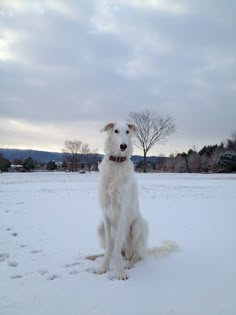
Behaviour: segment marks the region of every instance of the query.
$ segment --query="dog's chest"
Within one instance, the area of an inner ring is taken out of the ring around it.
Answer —
[[[119,179],[109,176],[103,176],[101,180],[100,187],[100,200],[101,206],[105,211],[111,213],[111,215],[114,211],[114,215],[118,215],[118,213],[121,208],[123,199],[125,182]]]
[[[120,211],[123,209],[127,198],[127,194],[128,188],[130,182],[130,178],[132,178],[133,169],[133,165],[131,161],[123,162],[124,164],[120,163],[116,164],[106,159],[105,158],[99,167],[100,173],[99,193],[100,205],[103,210],[108,216],[112,216],[116,217],[120,215]]]

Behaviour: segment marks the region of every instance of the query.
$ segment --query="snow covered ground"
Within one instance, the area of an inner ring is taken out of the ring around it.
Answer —
[[[128,271],[129,279],[125,281],[111,280],[114,270],[112,265],[109,273],[101,276],[93,274],[91,270],[96,268],[102,261],[98,259],[94,262],[83,259],[87,255],[101,252],[97,238],[96,229],[101,217],[97,199],[97,188],[98,174],[31,173],[0,174],[0,315],[7,315],[112,315],[132,314],[139,315],[174,315],[232,315],[236,313],[236,175],[211,174],[207,175],[181,174],[137,174],[140,191],[140,202],[143,215],[148,221],[150,230],[149,247],[160,245],[161,241],[167,239],[177,242],[181,249],[165,258],[150,257],[136,265],[134,269]]]

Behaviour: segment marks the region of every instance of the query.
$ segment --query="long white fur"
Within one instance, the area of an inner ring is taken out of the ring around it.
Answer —
[[[128,267],[133,267],[136,262],[143,258],[147,252],[147,246],[148,226],[146,221],[142,217],[139,209],[138,192],[137,183],[134,174],[134,166],[130,159],[133,151],[132,138],[137,128],[133,125],[122,122],[107,124],[102,131],[107,131],[107,136],[104,149],[105,155],[103,160],[99,166],[100,175],[99,192],[99,196],[100,206],[103,212],[103,220],[98,229],[101,242],[105,249],[105,252],[101,268],[96,272],[101,275],[109,270],[110,261],[112,254],[114,259],[116,268],[116,278],[124,280],[128,278],[125,268],[124,260],[121,253],[129,262]],[[109,160],[109,156],[125,156],[126,160],[120,163]],[[120,144],[127,145],[127,149],[122,152]]]
[[[147,222],[141,215],[139,208],[138,192],[137,183],[134,174],[134,166],[130,159],[133,151],[132,138],[135,133],[136,129],[134,125],[121,122],[119,123],[110,123],[101,130],[107,132],[107,136],[104,149],[105,153],[104,159],[99,166],[100,175],[99,192],[99,199],[101,208],[103,212],[103,219],[98,228],[98,232],[102,247],[105,248],[105,254],[87,256],[86,259],[95,260],[100,257],[103,257],[103,262],[101,268],[95,272],[98,274],[102,274],[108,271],[112,254],[114,258],[116,267],[116,278],[124,280],[129,279],[124,268],[132,268],[136,262],[142,259],[148,254],[157,257],[167,257],[171,252],[180,250],[178,245],[171,241],[163,241],[160,247],[147,248],[148,226]],[[126,156],[126,161],[119,163],[109,160],[109,156]],[[120,144],[126,144],[128,149],[121,151]],[[128,262],[125,266],[122,254]]]

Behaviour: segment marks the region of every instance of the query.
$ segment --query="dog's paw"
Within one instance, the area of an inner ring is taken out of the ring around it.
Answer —
[[[128,278],[128,276],[125,271],[121,272],[117,272],[115,278],[119,280],[127,280]]]
[[[100,275],[107,273],[109,270],[109,268],[103,267],[97,270],[95,270],[95,274]]]

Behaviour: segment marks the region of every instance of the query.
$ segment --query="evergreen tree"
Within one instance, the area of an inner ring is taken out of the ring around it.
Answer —
[[[8,171],[8,168],[9,170],[11,164],[9,160],[5,158],[4,157],[1,153],[0,155],[0,172]]]
[[[30,157],[28,157],[28,158],[24,160],[23,165],[23,167],[26,169],[24,170],[30,171],[34,169],[35,167],[33,159]]]
[[[54,170],[58,167],[57,166],[55,162],[56,161],[51,160],[53,161],[49,161],[47,164],[47,170],[53,171]]]

